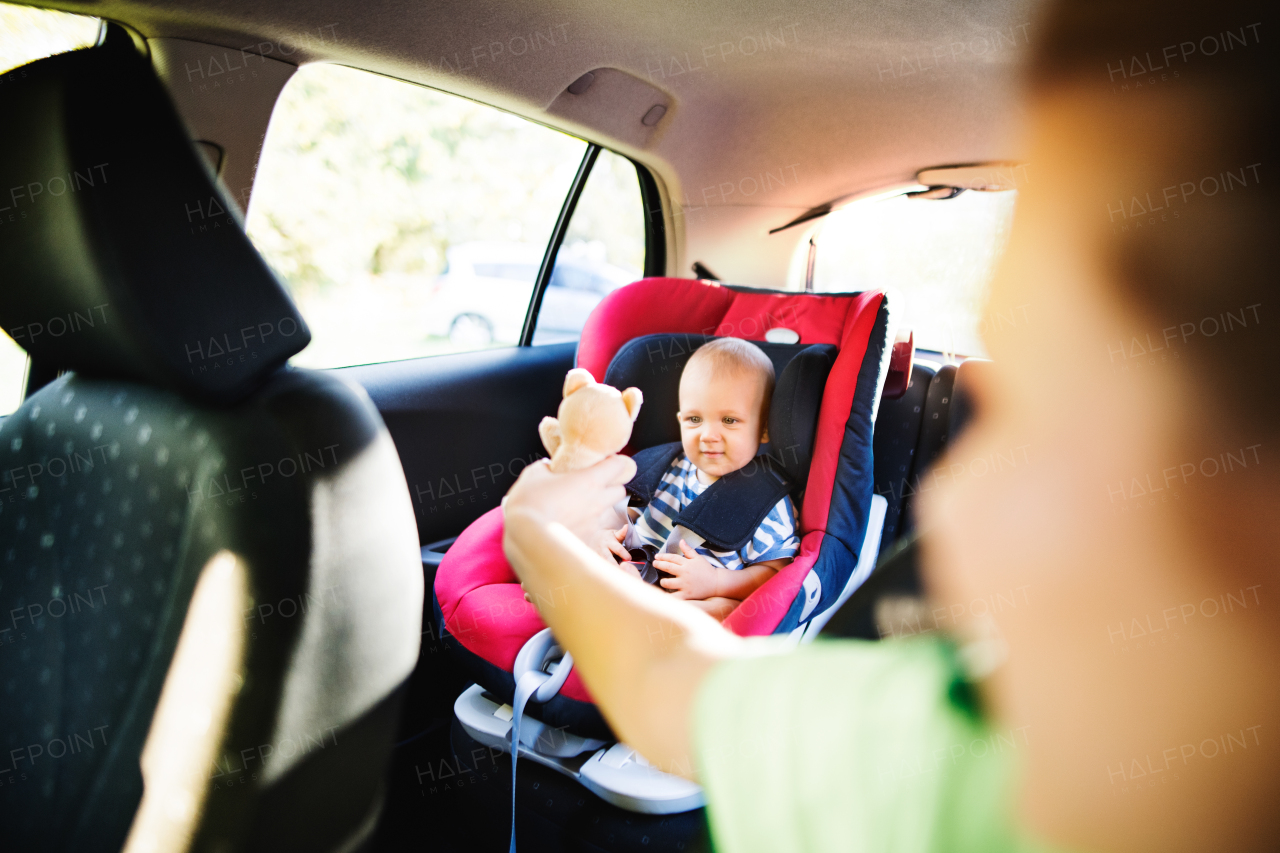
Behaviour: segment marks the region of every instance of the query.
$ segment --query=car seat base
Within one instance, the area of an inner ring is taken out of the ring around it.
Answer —
[[[704,806],[703,789],[688,780],[655,769],[633,749],[622,743],[607,744],[601,740],[582,737],[545,725],[527,713],[522,726],[520,757],[534,761],[574,779],[603,800],[628,811],[645,814],[673,814],[692,810]],[[454,705],[455,715],[468,735],[483,745],[506,752],[510,751],[511,707],[494,700],[479,684],[474,684],[459,696]]]

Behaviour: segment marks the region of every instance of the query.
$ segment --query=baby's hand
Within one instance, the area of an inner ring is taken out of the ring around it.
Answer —
[[[631,559],[627,549],[622,545],[627,529],[625,525],[617,530],[603,528],[598,531],[594,540],[588,543],[606,559],[616,558],[624,562]]]
[[[674,576],[660,580],[661,586],[670,591],[676,598],[692,600],[703,600],[717,596],[718,579],[717,574],[721,570],[716,568],[704,557],[697,553],[682,539],[679,544],[683,555],[669,554],[658,554],[653,561],[655,568]]]

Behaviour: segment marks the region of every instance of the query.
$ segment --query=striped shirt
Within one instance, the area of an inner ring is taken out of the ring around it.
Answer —
[[[673,519],[709,486],[698,479],[696,468],[684,453],[680,453],[662,478],[652,500],[631,527],[628,544],[634,541],[654,547],[660,552],[680,553],[678,542],[669,542],[674,526]],[[785,497],[772,508],[747,545],[739,551],[719,552],[710,550],[702,544],[692,545],[697,553],[707,558],[712,565],[731,570],[738,570],[754,564],[772,560],[793,557],[799,549],[799,540],[796,534],[794,507],[789,497]]]

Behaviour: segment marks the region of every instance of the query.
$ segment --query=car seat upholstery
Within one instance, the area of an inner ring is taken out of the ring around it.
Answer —
[[[913,507],[915,497],[936,484],[929,471],[973,417],[975,377],[991,363],[985,359],[969,358],[957,364],[946,364],[936,367],[925,362],[915,363],[912,386],[901,400],[884,401],[877,425],[877,493],[886,494],[890,500],[881,552],[883,556],[866,582],[850,596],[824,629],[825,636],[880,639],[880,627],[877,610],[881,602],[891,598],[921,598],[922,590],[918,553],[918,533],[914,530]],[[915,445],[912,454],[904,455],[900,446],[910,442],[914,431]],[[890,536],[890,521],[897,513],[898,525]],[[882,456],[882,443],[887,446]]]
[[[933,487],[927,473],[972,417],[974,377],[990,362],[980,358],[968,358],[961,362],[935,365],[925,361],[915,363],[912,384],[900,400],[886,400],[877,421],[876,448],[876,493],[886,495],[889,501],[882,552],[886,553],[896,540],[914,529],[914,502],[918,492]]]
[[[770,424],[774,458],[788,458],[809,441],[814,448],[798,477],[804,492],[797,511],[802,546],[794,561],[763,585],[726,619],[725,626],[742,635],[803,634],[810,620],[837,604],[863,548],[872,501],[872,426],[895,338],[889,301],[882,292],[812,295],[729,287],[712,282],[651,277],[621,288],[602,301],[588,320],[579,345],[577,363],[602,381],[639,385],[647,399],[633,431],[631,449],[680,438],[674,415],[679,372],[694,348],[711,337],[737,336],[756,340],[778,366],[817,344],[837,349],[810,421],[774,435],[774,420]],[[435,582],[436,617],[474,679],[506,703],[515,695],[512,668],[523,643],[543,627],[534,607],[526,603],[501,550],[501,509],[484,515],[463,532],[441,563]],[[577,674],[572,672],[556,696],[532,711],[548,726],[565,726],[587,737],[610,738]],[[800,338],[794,346],[761,342],[770,329],[785,328]],[[777,400],[774,405],[785,411],[789,401]]]
[[[937,371],[936,366],[918,360],[912,367],[910,380],[903,395],[897,398],[883,397],[875,426],[874,444],[875,491],[888,500],[880,553],[886,553],[902,530],[908,495],[914,493],[912,482],[920,457],[917,451],[925,414],[927,396]]]
[[[31,63],[0,91],[8,131],[0,139],[0,185],[19,188],[18,221],[0,227],[0,323],[34,359],[64,371],[0,424],[0,653],[4,662],[0,691],[0,818],[6,850],[79,851],[164,850],[349,850],[368,836],[380,811],[382,776],[396,726],[402,685],[416,663],[420,636],[422,581],[410,498],[394,447],[374,407],[360,389],[328,374],[291,369],[284,363],[310,340],[305,322],[246,237],[229,201],[206,169],[137,42],[122,28],[109,24],[101,45]]]

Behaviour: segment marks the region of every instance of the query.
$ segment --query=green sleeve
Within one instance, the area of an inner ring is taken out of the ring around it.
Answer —
[[[993,853],[1031,850],[1016,840],[1010,817],[1011,782],[1018,751],[1027,748],[1026,729],[991,730],[977,717],[948,645],[932,638],[885,642],[823,641],[787,653],[763,655],[721,663],[708,675],[694,702],[695,761],[706,794],[713,839],[719,853],[834,851]],[[780,651],[777,641],[764,640],[761,647]]]

